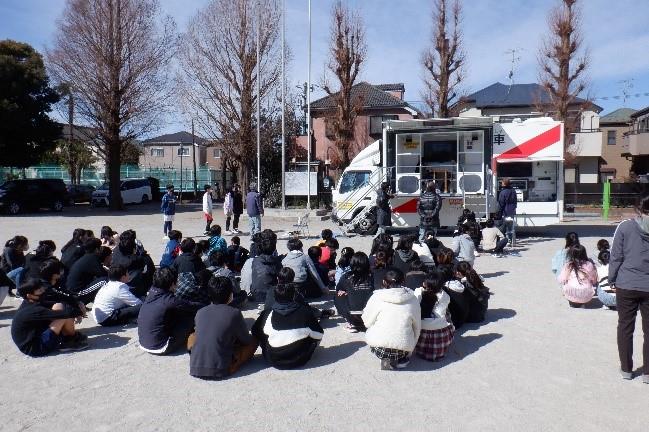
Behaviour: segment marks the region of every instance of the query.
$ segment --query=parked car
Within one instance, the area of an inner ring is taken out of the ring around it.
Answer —
[[[76,203],[88,202],[89,204],[92,200],[92,194],[96,188],[91,185],[76,185],[68,184],[67,187],[69,202],[72,205]]]
[[[65,184],[61,179],[23,179],[21,180],[11,180],[6,182],[0,186],[0,208],[8,212],[9,214],[14,215],[26,210],[36,210],[42,208],[48,208],[54,211],[60,212],[69,201]]]
[[[152,196],[152,191],[150,181],[147,179],[126,179],[121,182],[120,188],[122,200],[124,204],[141,203],[146,203],[150,201]],[[96,206],[107,206],[110,200],[109,183],[106,182],[92,193],[92,198],[91,205]]]

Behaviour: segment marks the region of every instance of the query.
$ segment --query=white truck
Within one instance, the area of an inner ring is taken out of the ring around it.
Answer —
[[[435,180],[443,200],[439,223],[444,227],[454,227],[464,207],[474,211],[479,220],[484,221],[498,212],[497,197],[501,178],[509,178],[518,196],[516,225],[521,226],[543,226],[560,222],[563,209],[563,160],[564,148],[563,123],[544,117],[525,119],[508,117],[459,117],[447,119],[406,120],[392,120],[384,122],[383,139],[373,143],[361,151],[344,171],[333,193],[334,205],[332,219],[361,234],[372,234],[376,229],[375,203],[377,190],[382,182],[389,182],[395,196],[391,201],[393,226],[399,228],[417,227],[419,223],[417,204],[421,191],[427,181]]]

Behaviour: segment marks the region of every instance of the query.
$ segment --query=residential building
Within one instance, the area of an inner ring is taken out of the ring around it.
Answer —
[[[141,143],[143,153],[140,157],[139,164],[141,168],[172,168],[176,170],[185,169],[192,169],[193,165],[194,151],[196,152],[196,163],[197,167],[205,165],[207,161],[206,140],[197,136],[192,136],[190,132],[181,131],[175,133],[163,135],[146,140]]]
[[[630,108],[621,108],[599,118],[599,124],[602,135],[602,162],[600,166],[600,181],[605,182],[606,180],[619,181],[626,181],[629,177],[632,163],[630,158],[623,156],[624,150],[624,134],[629,132],[631,121],[631,115],[637,111]]]
[[[353,158],[358,152],[373,142],[382,138],[382,122],[386,120],[406,120],[418,117],[419,112],[404,100],[405,87],[403,83],[373,85],[366,82],[359,82],[352,87],[351,96],[353,102],[362,104],[362,108],[356,119],[354,135],[355,141],[350,149],[349,159]],[[331,117],[336,109],[335,97],[331,95],[311,102],[312,140],[312,160],[323,162],[327,168],[332,161],[337,150],[335,145]],[[301,136],[296,139],[296,144],[304,149],[308,147],[308,140],[306,136]]]
[[[106,165],[104,155],[99,152],[98,148],[100,144],[99,139],[95,130],[95,129],[86,126],[72,125],[72,137],[73,139],[87,144],[88,149],[90,150],[95,158],[95,162],[93,163],[92,168],[101,173],[105,173]],[[70,139],[70,128],[69,124],[61,124],[61,140],[65,141]]]
[[[625,140],[623,154],[631,158],[632,164],[631,170],[637,175],[645,175],[649,174],[649,106],[630,115],[631,121],[631,125],[630,129],[625,135]]]
[[[220,145],[213,142],[210,142],[206,148],[206,163],[210,170],[216,171],[218,172],[222,171],[223,165],[223,151]]]

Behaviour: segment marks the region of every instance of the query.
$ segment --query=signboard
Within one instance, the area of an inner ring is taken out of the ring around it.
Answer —
[[[303,170],[302,172],[286,172],[285,175],[286,196],[308,196],[308,190],[307,175],[310,174]],[[316,172],[310,172],[311,192],[311,196],[317,196],[318,192],[318,180]]]

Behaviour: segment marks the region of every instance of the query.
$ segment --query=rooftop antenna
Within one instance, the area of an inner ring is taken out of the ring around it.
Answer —
[[[518,54],[524,50],[524,48],[513,48],[506,51],[505,54],[511,56],[511,67],[508,76],[509,81],[510,79],[510,89],[514,84],[514,76],[516,64],[522,59]]]
[[[631,79],[626,79],[618,81],[618,83],[622,85],[623,103],[625,106],[626,104],[627,99],[631,97],[631,90],[634,86],[633,85],[634,78],[629,78]]]

